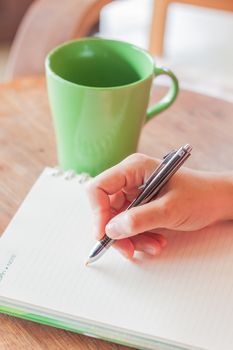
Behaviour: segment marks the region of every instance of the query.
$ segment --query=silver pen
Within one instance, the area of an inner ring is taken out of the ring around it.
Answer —
[[[160,164],[151,175],[146,182],[146,183],[139,187],[142,191],[133,201],[126,210],[147,203],[152,200],[162,187],[181,166],[190,155],[192,148],[188,143],[178,149],[172,151],[165,156]],[[114,240],[105,235],[104,238],[97,242],[91,251],[87,260],[86,265],[87,265],[96,261],[107,251],[109,247],[113,244]]]

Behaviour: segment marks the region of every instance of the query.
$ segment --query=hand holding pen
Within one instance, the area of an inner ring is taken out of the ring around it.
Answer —
[[[119,240],[114,244],[129,257],[133,254],[134,250],[143,250],[154,255],[165,245],[166,241],[161,234],[151,234],[151,230],[154,219],[152,221],[148,220],[154,210],[162,212],[164,206],[160,199],[153,201],[153,205],[149,203],[159,192],[173,174],[178,170],[181,165],[190,154],[191,148],[188,144],[178,150],[170,152],[164,159],[159,166],[156,160],[152,158],[137,154],[129,157],[118,165],[106,171],[93,180],[89,188],[89,197],[95,213],[97,221],[97,228],[98,238],[102,239],[94,248],[90,255],[88,262],[93,262],[99,258],[114,241],[108,237]],[[121,239],[129,236],[133,236],[138,235],[129,239]],[[116,216],[110,220],[117,212],[123,212]],[[103,237],[105,233],[105,229],[108,236]],[[142,216],[140,208],[144,211]],[[144,183],[145,177],[148,180]],[[158,208],[153,209],[154,205]]]

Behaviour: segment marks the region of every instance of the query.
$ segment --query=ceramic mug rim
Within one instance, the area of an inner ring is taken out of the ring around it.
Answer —
[[[88,89],[99,90],[109,90],[122,89],[130,87],[137,86],[143,83],[152,77],[154,71],[155,63],[151,55],[145,50],[133,44],[124,41],[112,39],[99,38],[93,37],[84,38],[71,40],[64,43],[58,46],[57,46],[48,53],[45,60],[45,64],[46,72],[58,81],[69,85]],[[148,59],[148,63],[151,64],[151,71],[143,77],[131,83],[117,86],[103,87],[83,85],[81,84],[75,83],[62,77],[54,71],[51,65],[51,58],[61,50],[73,43],[78,43],[83,41],[87,42],[96,41],[103,41],[114,44],[118,44],[122,45],[127,46],[134,51],[138,51]]]

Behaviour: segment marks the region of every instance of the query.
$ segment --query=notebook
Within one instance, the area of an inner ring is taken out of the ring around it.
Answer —
[[[85,261],[95,241],[92,233],[93,219],[85,188],[86,176],[81,176],[46,168],[37,181],[0,239],[0,308],[1,312],[38,322],[142,349],[157,349],[161,350],[182,349],[200,349],[217,350],[232,349],[233,339],[233,223],[225,223],[214,229],[210,229],[203,233],[187,233],[170,235],[168,244],[160,256],[153,258],[137,255],[133,261],[127,261],[113,247],[96,263],[86,267]]]

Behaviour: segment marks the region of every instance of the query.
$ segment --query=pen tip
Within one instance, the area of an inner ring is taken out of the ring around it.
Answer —
[[[89,264],[89,262],[87,260],[85,263],[85,266],[88,266]]]

